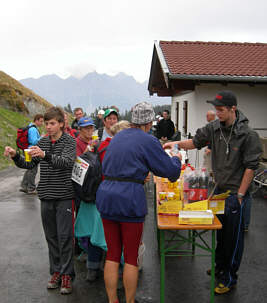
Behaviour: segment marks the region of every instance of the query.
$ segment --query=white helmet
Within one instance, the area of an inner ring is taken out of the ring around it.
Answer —
[[[98,111],[98,115],[104,115],[105,111],[101,109],[101,110]]]

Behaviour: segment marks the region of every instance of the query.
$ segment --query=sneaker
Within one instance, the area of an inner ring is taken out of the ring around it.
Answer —
[[[37,191],[35,190],[28,190],[27,193],[29,195],[36,195],[37,193]]]
[[[86,281],[92,282],[96,280],[98,277],[98,270],[96,270],[88,269],[86,279]]]
[[[28,193],[27,189],[23,188],[20,188],[19,191],[21,192]]]
[[[63,294],[70,294],[72,291],[72,285],[71,276],[69,275],[62,275],[61,278],[61,286],[60,293]]]
[[[235,288],[236,284],[232,285],[228,287],[223,284],[224,283],[220,283],[215,287],[214,292],[215,290],[215,294],[223,294],[227,293],[234,288]]]
[[[218,278],[223,275],[223,271],[219,269],[215,268],[215,277]],[[211,269],[209,269],[206,271],[207,275],[211,275]]]
[[[50,280],[49,280],[47,285],[47,289],[55,289],[59,287],[60,285],[61,279],[60,274],[59,272],[55,272],[52,276]]]

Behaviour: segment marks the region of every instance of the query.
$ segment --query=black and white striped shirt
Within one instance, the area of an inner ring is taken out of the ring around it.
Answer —
[[[74,198],[74,192],[71,178],[72,170],[76,156],[76,140],[64,132],[61,137],[53,144],[48,136],[41,138],[37,145],[46,153],[44,160],[39,157],[34,157],[31,162],[25,162],[24,158],[18,154],[12,159],[18,167],[28,169],[32,168],[40,163],[40,180],[37,189],[40,200],[65,200]]]

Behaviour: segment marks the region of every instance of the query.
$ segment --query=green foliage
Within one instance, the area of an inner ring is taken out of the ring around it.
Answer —
[[[159,113],[157,112],[161,112],[161,114],[164,110],[168,110],[171,111],[171,105],[158,105],[153,107],[155,114],[156,115]],[[131,110],[126,110],[125,113],[121,114],[120,116],[120,120],[126,120],[130,122],[131,120]]]
[[[164,110],[169,110],[167,111],[171,112],[171,105],[158,105],[153,107],[155,112],[155,116],[156,114],[157,116],[160,111],[161,113],[162,114]]]
[[[19,82],[8,75],[1,71],[0,72],[0,102],[3,106],[8,105],[8,107],[13,109],[13,110],[21,112],[28,113],[28,110],[24,104],[24,100],[31,99],[33,99],[47,108],[52,106],[52,104],[51,104],[44,99],[39,96],[29,89],[25,87]]]
[[[17,128],[25,126],[31,122],[31,120],[27,117],[19,113],[5,109],[2,107],[0,107],[0,169],[3,169],[9,166],[14,165],[12,161],[3,156],[5,146],[10,146],[14,148],[16,148],[16,138]]]
[[[70,103],[68,103],[67,106],[64,107],[64,111],[68,113],[73,114],[72,109]]]

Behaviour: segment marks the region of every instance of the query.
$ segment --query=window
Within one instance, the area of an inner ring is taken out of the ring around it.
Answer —
[[[179,102],[176,102],[176,125],[175,125],[177,132],[179,129]]]
[[[183,104],[183,133],[185,137],[187,135],[188,127],[188,101],[184,101]]]

